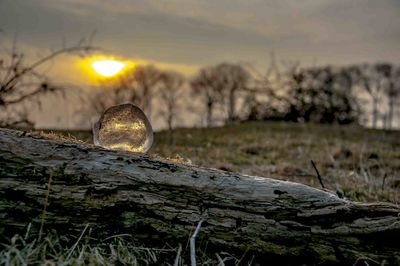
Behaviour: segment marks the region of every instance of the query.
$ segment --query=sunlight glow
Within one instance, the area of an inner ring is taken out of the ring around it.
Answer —
[[[84,58],[77,61],[79,67],[82,71],[81,73],[83,74],[89,83],[98,85],[99,82],[117,79],[125,73],[131,71],[136,67],[137,63],[131,60],[127,60],[117,56],[113,55],[103,55],[99,54],[97,55],[93,55]]]
[[[98,60],[100,61],[95,61],[91,64],[96,73],[102,76],[107,77],[111,77],[121,72],[121,71],[125,66],[125,64],[119,61],[113,60]]]

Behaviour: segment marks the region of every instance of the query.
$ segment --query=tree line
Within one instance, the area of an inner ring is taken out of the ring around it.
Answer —
[[[249,65],[226,62],[201,68],[193,77],[186,77],[177,72],[161,70],[151,65],[138,66],[117,78],[105,79],[100,84],[104,89],[91,91],[89,96],[83,98],[82,105],[85,109],[85,114],[97,115],[109,106],[129,101],[141,107],[149,117],[157,116],[162,118],[167,128],[172,129],[187,111],[201,116],[204,126],[212,126],[218,123],[232,123],[236,121],[261,120],[275,120],[297,122],[332,123],[342,124],[357,123],[365,124],[368,119],[372,127],[382,126],[391,129],[396,116],[396,109],[400,96],[400,67],[389,63],[380,63],[360,64],[341,67],[329,66],[303,67],[297,62],[282,62],[278,64],[273,60],[269,68],[262,73]],[[13,126],[21,124],[34,125],[29,119],[29,112],[23,112],[24,108],[15,108],[27,102],[35,102],[40,105],[41,96],[48,93],[64,92],[62,88],[55,86],[48,77],[36,71],[38,67],[64,53],[75,53],[83,55],[93,48],[82,42],[76,45],[58,50],[30,64],[26,63],[24,55],[13,46],[8,57],[0,58],[0,126]]]
[[[130,101],[141,107],[149,117],[153,114],[153,106],[157,105],[157,113],[164,121],[168,129],[172,129],[179,118],[192,109],[195,101],[199,106],[194,112],[202,116],[203,126],[214,126],[216,122],[231,123],[236,121],[263,120],[336,124],[365,123],[369,119],[372,127],[378,127],[379,121],[384,128],[392,128],[396,113],[395,109],[400,99],[400,67],[389,63],[361,64],[342,67],[327,66],[317,67],[302,67],[296,62],[285,62],[279,68],[276,64],[263,74],[248,65],[229,63],[223,63],[201,68],[196,75],[188,78],[177,72],[159,70],[153,65],[139,66],[117,79],[104,81],[102,86],[109,89],[99,91],[91,97],[91,108],[96,114],[112,105]]]

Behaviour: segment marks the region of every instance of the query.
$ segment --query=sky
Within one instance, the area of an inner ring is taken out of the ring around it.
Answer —
[[[271,51],[281,60],[299,61],[304,65],[320,65],[329,64],[342,65],[367,62],[385,61],[396,63],[400,62],[400,0],[274,0],[270,1],[262,0],[101,0],[0,0],[0,41],[10,39],[17,33],[18,45],[31,54],[37,56],[58,48],[65,44],[73,44],[82,38],[88,38],[94,33],[93,45],[100,47],[121,58],[152,63],[158,66],[180,71],[187,75],[193,75],[200,67],[219,63],[223,61],[249,63],[262,70],[267,68]],[[72,59],[65,58],[59,62],[55,62],[51,70],[58,79],[78,84],[86,84],[87,80]]]

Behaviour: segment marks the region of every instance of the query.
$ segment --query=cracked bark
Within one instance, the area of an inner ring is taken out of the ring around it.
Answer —
[[[331,193],[300,184],[244,175],[174,163],[138,154],[105,150],[97,147],[42,139],[19,131],[0,129],[0,235],[7,236],[25,232],[27,225],[31,222],[35,230],[39,228],[44,201],[50,175],[52,180],[46,216],[45,230],[55,229],[60,234],[79,234],[89,222],[93,233],[100,239],[114,234],[128,233],[144,243],[185,243],[199,220],[205,219],[197,239],[207,242],[210,249],[228,252],[241,255],[245,252],[260,261],[266,258],[279,258],[282,263],[295,259],[294,263],[351,264],[361,258],[389,264],[398,264],[400,256],[400,207],[386,203],[360,204],[341,199]]]

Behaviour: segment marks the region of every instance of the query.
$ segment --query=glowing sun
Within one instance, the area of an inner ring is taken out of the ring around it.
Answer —
[[[125,64],[119,61],[113,60],[100,60],[92,62],[92,66],[95,72],[100,75],[106,77],[111,77],[119,73],[125,66]]]

